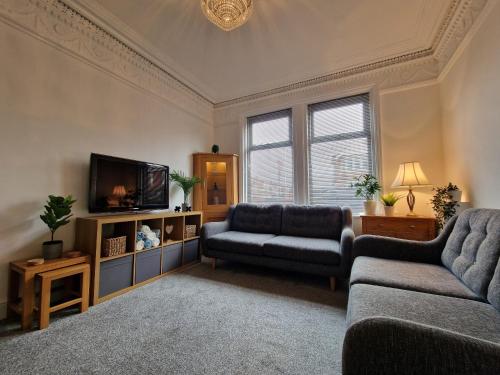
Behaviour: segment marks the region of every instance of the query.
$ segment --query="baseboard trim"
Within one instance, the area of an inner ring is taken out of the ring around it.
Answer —
[[[7,302],[0,302],[0,321],[6,319],[7,317]]]

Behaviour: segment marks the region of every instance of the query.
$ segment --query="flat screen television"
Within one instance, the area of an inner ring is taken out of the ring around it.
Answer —
[[[113,212],[137,210],[165,209],[169,207],[169,166],[120,158],[92,153],[90,160],[89,212]]]

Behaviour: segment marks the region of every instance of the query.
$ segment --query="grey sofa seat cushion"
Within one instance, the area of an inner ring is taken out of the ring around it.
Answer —
[[[423,292],[440,295],[476,300],[484,300],[466,286],[447,269],[444,267],[436,265],[403,261],[366,257],[362,256],[355,259],[351,273],[350,284],[367,284],[383,286]]]
[[[239,203],[234,209],[231,220],[231,230],[252,233],[266,233],[279,234],[281,229],[282,205],[262,205]]]
[[[266,241],[263,247],[263,255],[270,257],[304,262],[317,264],[336,265],[340,264],[341,258],[339,252],[340,245],[338,241],[330,239],[314,238],[287,236],[280,235]]]
[[[490,287],[495,271],[499,267],[500,249],[500,210],[490,209],[468,209],[459,215],[454,229],[450,235],[442,254],[442,262],[449,269],[466,285],[476,293],[494,304],[496,308],[500,309],[499,275]]]
[[[500,344],[500,314],[490,304],[469,300],[411,291],[364,284],[354,284],[350,290],[347,320],[349,326],[364,319],[375,317],[389,317],[432,326]]]
[[[276,235],[272,234],[252,233],[233,231],[228,231],[220,233],[208,238],[207,243],[208,247],[215,250],[259,256],[262,256],[263,252],[263,245],[265,241],[272,239]]]
[[[287,205],[283,207],[281,233],[284,235],[304,237],[326,238],[339,240],[343,224],[342,208],[333,206],[309,206]]]

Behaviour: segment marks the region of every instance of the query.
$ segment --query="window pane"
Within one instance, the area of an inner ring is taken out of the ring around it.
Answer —
[[[362,131],[364,126],[363,117],[363,103],[357,103],[328,109],[319,109],[319,108],[312,113],[313,133],[314,137],[329,135],[333,135],[357,131]]]
[[[280,142],[285,142],[290,140],[290,118],[286,112],[280,117],[276,117],[270,115],[270,119],[267,119],[263,116],[259,116],[259,119],[254,119],[257,121],[252,121],[250,129],[251,144],[253,146],[263,145]]]
[[[311,204],[331,204],[350,207],[355,214],[363,211],[362,198],[355,198],[354,189],[350,186],[354,178],[360,175],[374,172],[372,158],[372,152],[370,128],[369,94],[365,94],[309,106],[310,132],[313,136],[309,138],[309,200]]]
[[[248,201],[251,203],[294,203],[293,186],[293,167],[292,146],[285,147],[273,148],[261,150],[251,151],[249,156],[248,183]]]

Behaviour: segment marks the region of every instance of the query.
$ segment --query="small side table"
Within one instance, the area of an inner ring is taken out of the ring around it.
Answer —
[[[36,275],[45,272],[59,269],[79,264],[86,263],[90,264],[90,255],[85,255],[73,258],[68,258],[63,254],[62,258],[47,260],[43,264],[31,266],[27,264],[26,260],[10,262],[9,278],[8,301],[8,310],[9,314],[13,312],[21,316],[21,326],[23,330],[32,328],[33,314],[35,306],[35,279]],[[21,286],[21,299],[19,299],[19,289]]]
[[[424,241],[433,240],[436,236],[436,220],[434,217],[416,216],[394,216],[362,215],[362,234],[369,234],[413,240]]]

